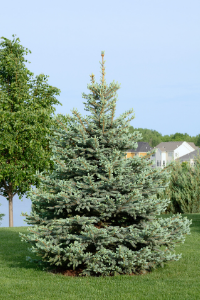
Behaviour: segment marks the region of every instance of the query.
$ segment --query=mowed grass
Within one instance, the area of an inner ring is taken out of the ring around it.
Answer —
[[[54,274],[43,271],[41,267],[26,261],[26,256],[34,257],[28,250],[29,244],[22,243],[19,236],[19,232],[27,233],[27,227],[0,228],[0,299],[18,299],[22,300],[37,299],[44,300],[57,299],[88,299],[99,300],[104,299],[137,300],[152,299],[187,300],[200,299],[200,214],[183,214],[182,217],[186,216],[194,221],[191,227],[191,235],[187,235],[185,243],[177,245],[175,248],[176,253],[182,253],[182,257],[179,261],[169,262],[165,264],[164,268],[159,268],[147,274],[134,276],[124,275],[113,277],[69,277],[58,274]],[[159,216],[166,218],[172,214]]]

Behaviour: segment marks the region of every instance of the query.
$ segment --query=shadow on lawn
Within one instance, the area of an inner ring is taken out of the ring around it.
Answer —
[[[26,256],[29,256],[34,259],[38,259],[40,257],[36,257],[32,252],[28,251],[28,248],[31,248],[31,245],[21,241],[21,237],[19,236],[19,232],[23,233],[24,234],[28,234],[28,230],[23,227],[17,227],[9,228],[5,227],[7,228],[0,228],[0,259],[4,265],[10,268],[21,268],[43,270],[43,267],[42,267],[36,263],[31,263],[27,261],[26,260]]]

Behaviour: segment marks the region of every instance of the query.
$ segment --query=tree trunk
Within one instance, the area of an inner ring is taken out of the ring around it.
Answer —
[[[12,183],[9,183],[9,194],[8,192],[9,198],[9,227],[13,227],[13,198],[12,187]]]
[[[13,227],[13,199],[14,195],[18,192],[14,193],[13,192],[13,188],[12,183],[5,179],[3,179],[2,182],[2,186],[3,186],[5,190],[7,195],[6,194],[6,198],[9,202],[9,227]]]
[[[9,227],[13,227],[13,195],[12,195],[10,196],[9,197]]]

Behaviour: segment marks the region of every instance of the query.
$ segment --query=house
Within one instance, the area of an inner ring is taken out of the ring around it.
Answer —
[[[150,146],[147,142],[137,142],[138,146],[137,149],[130,149],[127,151],[126,152],[126,158],[128,158],[136,156],[144,156],[150,151],[154,149],[151,147]]]
[[[154,159],[154,162],[153,167],[159,167],[163,168],[172,161],[181,158],[186,159],[182,161],[184,161],[191,159],[188,157],[184,157],[198,149],[193,142],[178,141],[175,141],[171,142],[162,142],[155,147],[157,150],[154,156],[152,155],[151,159]]]
[[[138,146],[137,149],[129,149],[126,153],[126,158],[128,158],[136,156],[144,156],[149,152],[156,148],[157,150],[155,154],[151,155],[150,159],[154,161],[154,164],[151,166],[154,168],[158,167],[163,168],[172,161],[179,159],[180,162],[186,161],[190,162],[190,165],[193,166],[194,164],[194,158],[200,155],[200,148],[196,146],[193,142],[177,141],[173,142],[162,142],[155,147],[153,148],[146,142],[137,142]]]

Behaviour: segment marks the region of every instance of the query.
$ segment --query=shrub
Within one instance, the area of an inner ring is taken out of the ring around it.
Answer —
[[[182,164],[178,161],[176,161],[172,168],[172,171],[169,185],[158,197],[165,199],[166,197],[170,199],[170,203],[166,211],[168,214],[169,212],[176,213],[200,213],[200,156],[197,156],[194,167],[191,167],[188,162],[183,162]]]

